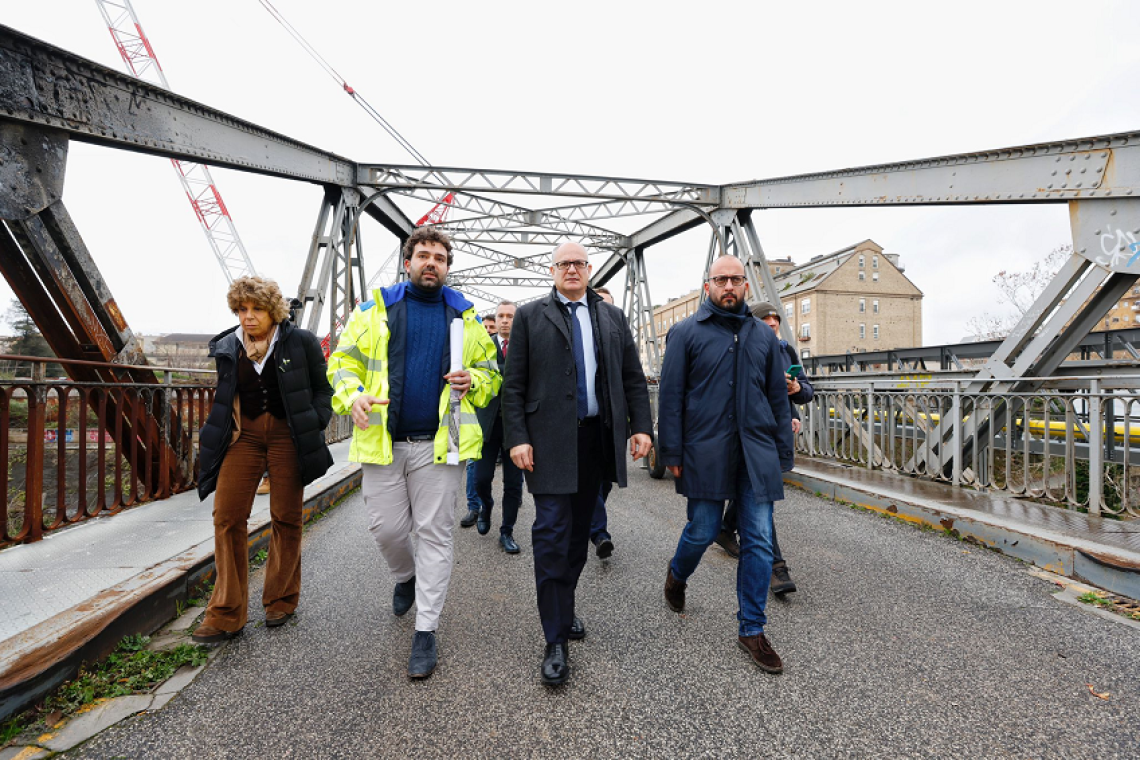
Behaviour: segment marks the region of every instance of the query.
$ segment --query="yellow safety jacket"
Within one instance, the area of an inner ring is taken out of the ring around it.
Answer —
[[[387,288],[374,290],[372,299],[355,308],[328,362],[328,377],[334,391],[332,406],[337,414],[348,415],[355,400],[366,393],[389,401],[398,409],[398,399],[391,399],[389,369],[393,364],[400,375],[398,385],[403,383],[404,331],[390,328],[403,318],[407,307],[403,297],[410,283],[402,282]],[[459,460],[480,459],[483,435],[474,410],[487,405],[499,391],[502,379],[498,369],[496,348],[477,316],[473,305],[454,289],[443,287],[447,324],[460,315],[464,322],[462,365],[472,376],[472,386],[461,400]],[[391,436],[388,425],[390,405],[376,405],[369,416],[370,427],[364,431],[354,426],[349,461],[385,465],[393,461]],[[434,439],[434,458],[436,463],[447,463],[450,387],[445,384],[439,400],[440,424]]]

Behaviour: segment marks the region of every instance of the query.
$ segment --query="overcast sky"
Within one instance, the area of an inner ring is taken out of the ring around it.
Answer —
[[[434,164],[553,171],[719,183],[857,166],[1140,129],[1135,83],[1140,77],[1140,2],[1093,0],[1082,2],[749,2],[401,3],[352,0],[274,0],[274,4],[347,79]],[[361,162],[413,162],[294,42],[256,0],[133,1],[173,89],[193,99]],[[138,333],[218,332],[235,322],[224,306],[225,282],[167,160],[71,143],[64,200],[130,325]],[[971,316],[1005,310],[990,279],[998,270],[1024,268],[1070,238],[1065,205],[959,208],[759,211],[753,216],[768,257],[790,256],[800,262],[869,238],[901,257],[907,274],[924,293],[924,339],[927,345],[959,341]],[[318,186],[217,169],[215,177],[255,265],[290,293],[296,291],[321,197]],[[0,22],[114,68],[123,67],[94,0],[4,1]],[[699,282],[709,239],[701,229],[650,251],[650,282],[655,303],[688,291]],[[392,246],[373,231],[365,259],[374,267]],[[0,297],[6,305],[12,292],[0,281]]]

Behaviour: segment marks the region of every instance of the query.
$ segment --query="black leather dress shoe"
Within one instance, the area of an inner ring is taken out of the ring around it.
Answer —
[[[480,535],[486,535],[490,529],[490,515],[484,512],[479,512],[476,523],[477,530]]]
[[[578,616],[574,616],[568,635],[569,640],[580,640],[585,638],[586,634],[586,629],[583,621]]]
[[[415,576],[405,582],[395,584],[393,595],[393,602],[392,606],[393,612],[396,616],[401,616],[407,613],[415,602]]]
[[[602,534],[594,542],[596,550],[596,556],[602,560],[611,556],[614,550],[614,546],[611,538]]]
[[[519,546],[511,534],[501,534],[499,540],[504,551],[509,554],[518,554],[520,550]]]
[[[561,685],[567,680],[570,670],[568,663],[568,652],[566,643],[549,643],[546,647],[546,653],[542,664],[541,675],[544,684],[551,685]]]
[[[460,527],[466,528],[474,526],[479,516],[479,511],[469,509],[467,513],[460,521]]]

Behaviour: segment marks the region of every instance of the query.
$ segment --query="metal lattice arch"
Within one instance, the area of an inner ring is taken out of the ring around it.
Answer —
[[[720,185],[689,182],[478,168],[412,166],[358,162],[306,144],[86,60],[5,27],[0,27],[0,125],[5,153],[0,174],[6,193],[0,199],[2,270],[60,356],[137,364],[143,362],[130,330],[63,205],[63,176],[68,142],[73,140],[317,184],[324,189],[298,293],[305,305],[303,324],[320,333],[336,333],[340,321],[365,293],[367,281],[360,219],[371,218],[402,242],[413,231],[415,210],[448,198],[448,222],[440,224],[466,258],[480,263],[453,268],[451,283],[489,305],[505,295],[503,288],[528,288],[537,293],[548,287],[548,255],[557,243],[571,239],[585,244],[594,264],[593,285],[604,285],[624,273],[624,305],[652,376],[660,368],[646,260],[654,246],[684,231],[705,226],[710,234],[704,266],[725,252],[745,260],[753,294],[779,303],[752,214],[755,209],[982,204],[1067,204],[1071,221],[1073,253],[1043,294],[974,379],[970,390],[1022,390],[1052,372],[1140,275],[1140,131],[841,170]],[[379,281],[399,276],[394,265]],[[950,443],[948,423],[940,435]]]

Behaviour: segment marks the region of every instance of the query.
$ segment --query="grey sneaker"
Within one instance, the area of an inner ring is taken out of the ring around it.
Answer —
[[[421,679],[429,677],[436,667],[438,658],[435,633],[431,631],[416,631],[413,638],[412,651],[408,667],[408,677],[415,679]]]
[[[407,613],[415,601],[415,575],[406,582],[396,584],[394,589],[392,606],[393,612],[397,616],[401,616]]]

